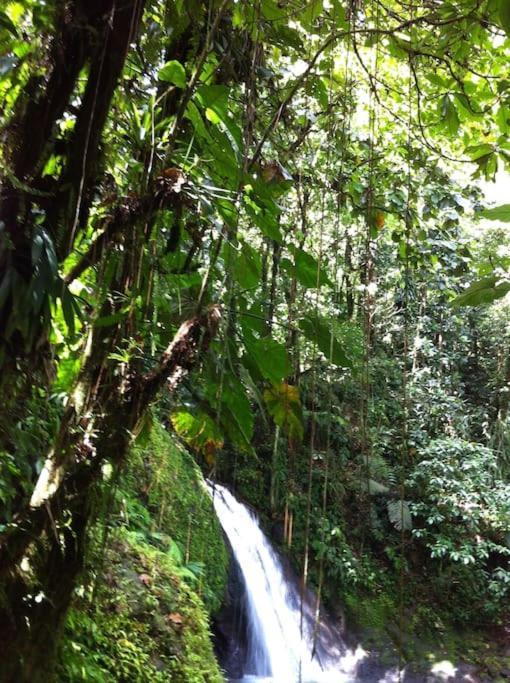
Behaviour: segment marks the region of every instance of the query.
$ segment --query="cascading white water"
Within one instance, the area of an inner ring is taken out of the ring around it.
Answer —
[[[256,516],[245,506],[237,501],[227,488],[216,484],[209,484],[216,512],[228,539],[240,568],[246,588],[248,632],[248,649],[243,682],[254,681],[271,681],[275,683],[341,683],[355,680],[354,672],[357,664],[364,654],[362,650],[354,652],[347,650],[341,640],[318,661],[317,657],[312,657],[313,622],[303,614],[299,592],[291,582],[286,581],[281,563],[259,526]]]

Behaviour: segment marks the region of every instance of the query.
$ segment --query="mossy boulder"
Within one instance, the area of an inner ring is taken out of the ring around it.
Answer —
[[[128,467],[114,491],[113,506],[108,518],[99,520],[90,532],[90,547],[87,559],[89,570],[79,590],[66,622],[61,646],[56,681],[74,683],[78,681],[132,683],[222,683],[224,679],[214,655],[210,629],[210,616],[219,606],[223,597],[227,577],[228,557],[222,534],[200,471],[192,459],[159,424],[154,424],[145,444],[133,449]],[[105,482],[105,489],[109,490],[110,482]]]

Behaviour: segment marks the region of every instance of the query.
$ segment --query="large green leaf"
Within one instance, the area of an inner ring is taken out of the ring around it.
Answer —
[[[228,109],[229,87],[222,85],[204,85],[198,88],[194,99],[198,102],[205,111],[209,110],[215,113],[218,118],[224,121],[228,118]]]
[[[196,134],[208,143],[211,141],[211,137],[208,131],[201,114],[196,104],[192,101],[187,104],[185,113],[185,117],[190,120]]]
[[[168,62],[162,67],[158,73],[159,80],[171,83],[182,89],[186,88],[186,75],[185,70],[182,64],[176,60],[173,60]]]
[[[286,13],[280,6],[279,8],[279,3],[274,0],[261,0],[260,8],[263,16],[267,19],[271,21],[277,21],[286,18]]]
[[[241,382],[231,374],[226,380],[223,389],[221,397],[223,408],[227,408],[235,423],[236,429],[233,433],[227,429],[229,435],[237,436],[236,432],[238,431],[242,439],[234,438],[238,446],[249,446],[253,433],[253,416],[250,404],[244,388]],[[225,418],[221,422],[225,424]],[[232,420],[230,420],[230,426],[232,426]]]
[[[441,102],[441,115],[446,125],[447,130],[450,136],[452,137],[456,135],[458,131],[460,123],[459,117],[455,106],[449,95],[444,95]]]
[[[479,215],[484,218],[495,221],[510,222],[510,204],[506,204],[495,207],[483,210]]]
[[[510,290],[510,280],[504,279],[493,275],[482,279],[474,283],[452,301],[451,305],[455,307],[462,306],[476,306],[490,303],[505,296]]]
[[[304,432],[302,411],[298,387],[283,382],[283,383],[273,385],[264,391],[264,399],[269,413],[277,425],[281,427],[294,439],[302,440]]]
[[[352,363],[347,356],[343,347],[334,335],[330,322],[315,315],[310,315],[299,322],[299,326],[308,340],[315,344],[322,353],[333,363],[341,367],[352,367]]]
[[[227,267],[231,267],[234,277],[243,289],[251,289],[257,286],[260,280],[262,267],[260,255],[249,244],[243,243],[238,251],[228,243],[224,250]]]
[[[223,447],[223,437],[218,427],[212,417],[200,410],[196,414],[192,414],[186,410],[177,410],[171,414],[170,418],[173,426],[177,434],[186,441],[190,447],[203,454],[211,465],[213,461],[216,451]]]
[[[65,322],[71,335],[74,335],[75,329],[75,318],[80,318],[81,310],[76,299],[67,286],[63,284],[62,287],[61,299],[62,311]]]
[[[312,255],[305,251],[296,247],[291,247],[290,250],[293,254],[294,258],[293,264],[289,259],[282,259],[281,263],[281,267],[295,277],[300,284],[307,288],[316,288],[331,283],[325,270],[320,266],[318,261]]]
[[[499,0],[498,13],[498,18],[500,24],[510,38],[510,2],[507,0]]]
[[[304,9],[300,12],[299,18],[304,28],[309,31],[313,30],[315,21],[319,18],[323,11],[323,0],[309,0],[306,4]]]
[[[245,198],[245,208],[247,213],[252,219],[256,226],[261,230],[262,234],[270,239],[279,243],[283,242],[278,223],[278,216],[269,210],[260,207],[249,198]]]
[[[259,339],[249,339],[245,340],[246,350],[251,356],[262,376],[274,384],[278,384],[290,374],[290,365],[286,349],[284,345],[269,337]]]

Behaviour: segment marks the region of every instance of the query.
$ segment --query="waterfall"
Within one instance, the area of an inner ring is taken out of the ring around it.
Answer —
[[[362,650],[350,651],[343,642],[339,631],[322,620],[316,625],[314,615],[314,601],[307,595],[304,600],[301,592],[293,582],[286,579],[282,564],[260,527],[256,516],[245,506],[236,500],[229,490],[217,484],[208,483],[216,512],[238,563],[246,589],[246,614],[248,630],[248,640],[243,683],[251,681],[281,683],[341,683],[355,680],[355,671],[357,664],[364,655]],[[316,648],[312,654],[314,639]]]

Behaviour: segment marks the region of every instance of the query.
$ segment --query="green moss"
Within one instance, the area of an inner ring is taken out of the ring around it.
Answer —
[[[357,626],[363,629],[369,629],[375,631],[383,631],[389,621],[395,618],[397,610],[392,597],[385,593],[378,595],[368,595],[364,597],[357,593],[349,593],[344,596],[345,604],[349,619]]]
[[[70,683],[81,681],[156,683],[170,680],[176,683],[220,683],[224,680],[214,656],[209,626],[209,614],[219,607],[226,583],[228,558],[222,534],[200,471],[192,459],[161,426],[155,424],[146,443],[133,449],[129,464],[115,492],[113,510],[108,521],[107,543],[92,542],[88,554],[89,574],[68,616],[59,658],[57,680]],[[106,528],[103,520],[90,531],[91,541],[103,538]]]
[[[171,536],[178,546],[187,563],[194,563],[203,566],[203,574],[200,589],[209,611],[214,612],[221,603],[227,575],[228,557],[221,530],[199,468],[187,451],[177,444],[170,434],[160,424],[154,424],[148,443],[142,447],[135,448],[123,480],[123,488],[127,494],[127,512],[130,527],[149,529],[153,532],[161,531]],[[144,517],[150,514],[150,522]]]
[[[120,529],[115,532],[106,555],[105,570],[100,589],[93,603],[84,598],[76,603],[68,618],[65,638],[60,657],[58,680],[74,683],[80,681],[133,681],[144,683],[172,680],[178,683],[221,683],[223,679],[215,659],[210,638],[208,615],[196,590],[197,578],[177,562],[169,551],[163,552],[140,539],[138,534]]]

